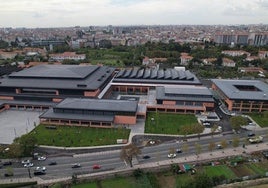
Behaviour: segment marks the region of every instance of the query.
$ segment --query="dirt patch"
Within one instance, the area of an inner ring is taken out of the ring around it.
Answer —
[[[158,180],[160,187],[167,188],[172,188],[176,187],[176,180],[174,176],[170,176],[158,175]]]
[[[244,165],[240,165],[235,167],[230,167],[230,169],[234,172],[236,176],[241,177],[250,175],[254,174],[254,172],[245,166]]]

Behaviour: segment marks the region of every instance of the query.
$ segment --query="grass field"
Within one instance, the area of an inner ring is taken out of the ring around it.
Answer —
[[[262,113],[261,114],[257,113],[250,113],[252,114],[248,114],[256,123],[262,127],[268,127],[268,117],[264,117],[266,116]]]
[[[191,176],[189,173],[181,174],[174,174],[170,171],[160,172],[152,175],[155,176],[154,181],[150,181],[148,174],[143,174],[140,178],[128,177],[119,177],[112,179],[102,180],[99,182],[88,183],[77,185],[71,187],[78,188],[95,188],[99,187],[106,188],[152,188],[156,187],[151,184],[155,181],[157,187],[161,188],[187,187],[195,178],[199,174],[206,174],[209,178],[223,176],[227,179],[231,180],[232,179],[240,178],[244,176],[257,175],[255,174],[264,175],[267,170],[268,166],[267,161],[259,163],[247,163],[241,164],[235,167],[230,167],[226,165],[212,166],[203,166],[197,167],[197,174]]]
[[[121,128],[117,129],[113,129],[82,127],[59,126],[57,126],[57,129],[47,129],[45,125],[39,125],[33,130],[29,133],[36,137],[39,145],[48,145],[68,147],[91,146],[107,145],[116,144],[116,139],[128,139],[130,130]]]
[[[191,134],[198,133],[201,132],[193,126],[199,126],[196,117],[194,115],[184,114],[176,114],[160,113],[156,113],[152,112],[147,114],[147,117],[145,125],[145,131],[146,133],[165,134],[184,134],[184,130],[182,129],[187,128],[188,130],[187,134]]]
[[[236,178],[236,176],[232,170],[225,165],[220,165],[218,166],[205,166],[204,168],[204,172],[210,177],[217,176],[221,176],[221,175],[225,176],[226,179],[232,179]]]

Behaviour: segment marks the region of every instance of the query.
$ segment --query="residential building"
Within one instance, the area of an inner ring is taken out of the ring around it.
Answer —
[[[228,58],[223,58],[222,61],[222,66],[229,67],[235,67],[236,65],[236,63],[232,60]]]
[[[55,61],[71,60],[73,60],[77,61],[86,59],[86,55],[84,54],[77,54],[74,52],[63,52],[65,53],[57,54],[50,54],[49,57],[50,55],[50,60]]]

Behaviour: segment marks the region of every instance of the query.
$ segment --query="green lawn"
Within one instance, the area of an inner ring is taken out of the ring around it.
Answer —
[[[267,170],[260,165],[256,163],[251,163],[247,165],[247,166],[251,169],[257,174],[261,175],[265,175],[265,174]]]
[[[151,112],[147,114],[147,117],[145,127],[145,131],[146,133],[165,134],[179,134],[184,135],[187,131],[187,134],[190,134],[199,133],[203,131],[203,126],[199,125],[195,116],[190,114],[179,114],[159,113]]]
[[[97,183],[96,182],[92,182],[90,183],[86,183],[74,185],[70,186],[73,188],[98,188]]]
[[[116,139],[128,139],[130,131],[129,129],[125,129],[121,128],[117,129],[112,129],[83,127],[57,126],[57,129],[47,129],[45,125],[39,125],[33,130],[29,133],[36,137],[39,145],[49,145],[58,146],[71,147],[92,146],[107,145],[116,144]]]
[[[82,184],[72,185],[72,188],[99,188],[97,187],[106,188],[153,188],[150,184],[150,183],[146,175],[136,179],[133,177],[124,177],[126,178],[121,177],[110,179],[100,181],[97,186],[97,182],[85,183]]]
[[[131,177],[127,177],[125,178],[118,178],[105,180],[101,182],[102,188],[122,188],[126,187],[131,188],[133,187],[134,188],[135,182],[133,178]]]
[[[252,114],[248,114],[256,123],[262,127],[268,127],[268,119],[267,115],[266,118],[263,113],[259,114],[260,113],[250,113]]]
[[[232,170],[225,165],[220,165],[218,166],[205,166],[204,169],[205,173],[210,177],[217,176],[221,176],[221,175],[225,176],[226,179],[232,179],[236,178],[236,176]]]

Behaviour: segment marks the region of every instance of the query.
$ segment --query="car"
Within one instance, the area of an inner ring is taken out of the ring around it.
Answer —
[[[150,156],[149,155],[145,155],[144,154],[143,159],[150,159]]]
[[[55,161],[50,161],[48,165],[57,165],[57,162]]]
[[[268,158],[268,150],[264,151],[263,150],[262,154],[267,160]]]
[[[80,168],[81,166],[81,164],[80,163],[76,163],[72,165],[72,168]]]
[[[176,154],[174,153],[170,153],[169,155],[168,153],[168,158],[175,158],[176,156]]]
[[[35,171],[46,171],[46,167],[45,166],[39,167],[41,166],[37,166],[35,169]]]
[[[218,144],[217,147],[217,149],[223,149],[222,145],[220,144]]]
[[[24,167],[28,168],[29,167],[33,167],[35,165],[32,163],[28,163],[24,164]]]
[[[95,165],[94,164],[92,168],[95,169],[100,169],[102,167],[100,165],[96,164]]]
[[[182,153],[182,150],[180,149],[176,149],[176,153]]]
[[[44,156],[40,156],[39,158],[38,156],[38,161],[42,161],[46,160],[46,157]]]
[[[28,159],[27,160],[23,160],[22,159],[21,164],[27,164],[32,162]]]
[[[3,161],[3,166],[7,166],[12,165],[12,162],[10,161],[5,161],[4,163]]]
[[[254,133],[250,132],[249,134],[248,132],[248,137],[254,137],[256,135]]]
[[[4,174],[5,177],[9,177],[14,175],[13,172],[8,172]]]
[[[47,173],[44,171],[34,171],[34,175],[45,175]]]

